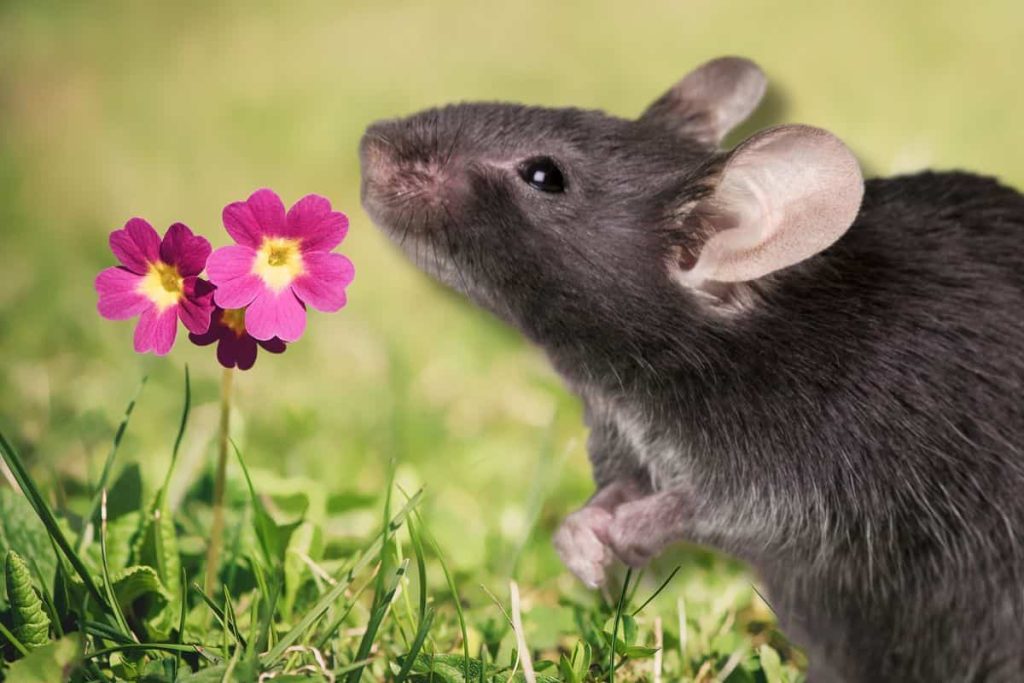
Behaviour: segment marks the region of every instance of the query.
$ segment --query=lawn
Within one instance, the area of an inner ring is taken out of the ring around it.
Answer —
[[[0,483],[0,560],[22,591],[0,590],[0,623],[14,636],[16,606],[48,616],[35,662],[80,661],[81,627],[90,632],[81,680],[255,680],[259,671],[325,680],[398,678],[404,663],[410,680],[524,679],[516,632],[526,641],[539,680],[614,680],[756,681],[798,680],[805,661],[772,626],[772,615],[742,565],[703,550],[685,547],[659,560],[623,592],[624,570],[604,594],[591,594],[562,569],[549,541],[560,520],[591,494],[581,410],[540,355],[507,328],[430,282],[394,251],[359,208],[357,142],[369,122],[450,101],[500,99],[635,114],[689,69],[712,56],[741,53],[761,63],[773,84],[768,106],[746,129],[796,120],[826,127],[851,144],[869,176],[951,166],[981,171],[1024,187],[1024,89],[1016,86],[1024,53],[1024,13],[1017,2],[954,3],[650,2],[389,2],[92,2],[5,0],[0,11],[0,429],[40,493],[37,506],[55,511],[58,522],[48,530],[12,484],[18,465]],[[307,192],[325,195],[352,220],[342,250],[357,266],[347,308],[334,315],[312,314],[305,337],[281,356],[262,355],[253,370],[235,376],[227,491],[228,525],[217,589],[205,592],[202,582],[217,450],[220,369],[210,350],[180,342],[167,358],[134,355],[130,323],[105,322],[96,312],[92,279],[112,262],[106,236],[132,216],[144,216],[161,231],[177,220],[225,246],[220,208],[260,187],[273,187],[289,205]],[[0,630],[0,680],[28,670],[19,650]],[[47,538],[65,536],[85,571],[56,561]],[[139,395],[107,479],[102,474],[126,405]],[[185,402],[185,365],[191,375],[187,426],[165,487]],[[103,481],[109,490],[106,543],[94,508]],[[10,547],[27,557],[23,572],[11,568]],[[165,555],[184,567],[186,580],[163,561]]]

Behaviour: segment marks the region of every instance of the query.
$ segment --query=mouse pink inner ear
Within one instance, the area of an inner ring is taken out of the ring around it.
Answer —
[[[863,193],[863,180],[858,163],[852,153],[838,138],[824,130],[807,126],[789,125],[766,130],[754,135],[735,149],[724,164],[712,194],[692,208],[686,223],[698,233],[697,243],[703,242],[692,268],[680,263],[679,278],[688,284],[699,285],[704,282],[740,282],[753,280],[809,258],[833,244],[850,226],[858,213]]]
[[[651,105],[642,115],[641,120],[654,121],[709,146],[716,147],[733,128],[741,123],[756,109],[766,91],[766,78],[761,69],[750,60],[739,57],[723,57],[709,61],[692,71]]]

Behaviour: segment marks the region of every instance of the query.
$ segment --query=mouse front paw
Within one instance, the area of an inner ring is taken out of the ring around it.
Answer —
[[[598,507],[585,507],[567,516],[554,537],[554,545],[565,566],[586,585],[594,590],[605,582],[605,568],[611,563],[613,556],[607,544],[608,528],[613,517],[608,511]]]
[[[651,505],[651,498],[621,505],[615,512],[608,529],[608,544],[614,553],[622,562],[631,567],[638,568],[646,565],[664,550],[671,541],[662,523],[656,507]]]

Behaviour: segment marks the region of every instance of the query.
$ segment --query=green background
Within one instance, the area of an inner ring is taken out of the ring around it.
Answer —
[[[999,2],[542,2],[181,2],[0,3],[0,424],[44,472],[50,468],[73,479],[95,478],[120,413],[144,373],[151,377],[122,451],[154,477],[165,469],[180,407],[182,366],[192,367],[197,403],[177,489],[210,465],[220,371],[210,350],[191,347],[183,336],[168,358],[137,357],[131,350],[131,322],[104,322],[96,312],[92,278],[112,262],[106,236],[132,216],[144,216],[160,230],[181,220],[219,246],[229,242],[219,221],[222,206],[268,185],[290,204],[308,192],[324,194],[352,218],[349,236],[341,249],[357,264],[348,307],[336,315],[311,314],[306,336],[280,357],[261,356],[254,370],[237,376],[236,433],[264,488],[308,492],[334,537],[362,537],[378,520],[375,505],[390,457],[398,462],[398,480],[407,490],[426,485],[429,522],[474,601],[481,598],[478,583],[500,592],[516,566],[535,616],[552,607],[558,594],[583,592],[558,564],[548,540],[559,519],[591,492],[579,409],[538,354],[511,331],[429,282],[394,251],[359,208],[357,143],[368,122],[458,100],[512,100],[552,106],[582,106],[631,117],[696,64],[722,54],[746,55],[763,65],[772,85],[768,105],[747,128],[793,121],[832,129],[857,153],[870,176],[932,167],[973,169],[1024,186],[1024,6],[1017,0]],[[749,602],[749,580],[732,565],[693,554],[668,605],[681,595],[698,606]]]

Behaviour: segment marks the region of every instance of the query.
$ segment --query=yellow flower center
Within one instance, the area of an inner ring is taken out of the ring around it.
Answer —
[[[177,304],[183,295],[183,279],[175,266],[160,261],[150,262],[148,273],[142,279],[138,287],[138,291],[152,301],[160,312]]]
[[[257,253],[252,272],[260,277],[269,288],[276,292],[283,290],[304,272],[303,262],[298,240],[284,238],[266,237]]]
[[[221,316],[221,321],[223,325],[233,332],[237,337],[241,337],[246,334],[245,319],[245,308],[239,308],[237,309],[225,309]]]

